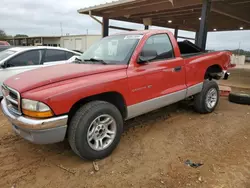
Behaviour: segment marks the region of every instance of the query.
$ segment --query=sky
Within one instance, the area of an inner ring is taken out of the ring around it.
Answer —
[[[101,34],[101,25],[88,16],[79,14],[77,11],[78,9],[113,1],[111,0],[93,0],[89,1],[85,0],[1,0],[0,13],[0,29],[3,29],[8,35],[22,34],[26,34],[30,36],[50,35],[61,35],[61,31],[60,22],[62,26],[63,34],[86,34],[88,29],[88,34]],[[234,49],[242,48],[242,49],[250,51],[250,31],[236,31],[234,32],[217,32],[209,33],[208,36],[207,49],[215,50]],[[127,22],[111,21],[110,24],[116,26],[120,26],[135,29],[143,29],[144,25],[129,23]],[[189,37],[194,37],[196,33],[181,31],[179,35]],[[110,34],[121,31],[110,29]],[[150,27],[153,29],[157,27]]]

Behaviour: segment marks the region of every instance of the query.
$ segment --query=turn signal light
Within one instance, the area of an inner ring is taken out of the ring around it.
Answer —
[[[48,118],[54,116],[53,112],[51,111],[40,112],[32,111],[24,109],[22,109],[23,114],[25,114],[27,116],[35,118]]]

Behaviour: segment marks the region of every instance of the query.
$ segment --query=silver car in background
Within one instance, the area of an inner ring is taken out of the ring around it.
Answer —
[[[0,52],[0,87],[4,81],[5,80],[10,77],[17,74],[30,70],[53,65],[68,63],[76,57],[81,55],[81,53],[80,53],[66,49],[57,47],[36,46],[34,47],[16,47],[10,48]],[[0,89],[0,98],[2,97],[2,93]]]

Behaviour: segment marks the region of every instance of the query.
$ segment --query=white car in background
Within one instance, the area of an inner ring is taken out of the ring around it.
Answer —
[[[53,65],[68,63],[73,62],[76,57],[81,55],[81,53],[80,53],[66,49],[57,47],[36,46],[34,47],[14,47],[0,52],[0,85],[8,78],[14,75],[30,70]],[[0,98],[2,97],[2,93],[0,88]]]

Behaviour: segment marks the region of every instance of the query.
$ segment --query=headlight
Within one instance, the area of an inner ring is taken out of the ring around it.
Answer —
[[[22,99],[22,112],[26,115],[32,117],[39,118],[43,118],[52,117],[54,115],[51,109],[45,104],[41,102],[27,99]]]

